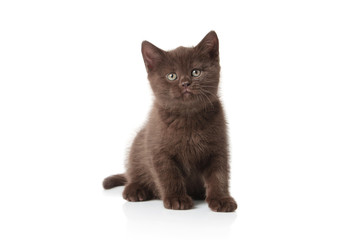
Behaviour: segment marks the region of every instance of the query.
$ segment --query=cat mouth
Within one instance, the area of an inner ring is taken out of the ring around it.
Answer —
[[[191,90],[187,88],[183,90],[182,93],[184,95],[188,95],[193,94]]]
[[[193,95],[192,91],[191,90],[186,88],[187,89],[185,89],[181,92],[182,94],[183,100],[189,100],[191,99],[191,95]]]

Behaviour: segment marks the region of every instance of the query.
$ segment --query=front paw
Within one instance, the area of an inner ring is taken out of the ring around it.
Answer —
[[[168,209],[179,210],[185,210],[189,209],[193,207],[193,202],[191,198],[189,196],[185,195],[186,196],[178,196],[166,197],[163,199],[164,207]]]
[[[207,201],[209,206],[211,209],[212,210],[216,212],[232,212],[236,210],[237,209],[237,205],[235,200],[231,197],[230,196],[226,197],[208,198],[205,200]]]

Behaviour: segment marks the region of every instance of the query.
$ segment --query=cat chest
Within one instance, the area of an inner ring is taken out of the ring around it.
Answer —
[[[198,131],[190,131],[188,132],[184,131],[180,131],[173,134],[168,142],[168,147],[172,150],[174,154],[179,156],[182,158],[186,158],[190,159],[195,158],[200,158],[206,154],[209,150],[208,137],[204,132]]]

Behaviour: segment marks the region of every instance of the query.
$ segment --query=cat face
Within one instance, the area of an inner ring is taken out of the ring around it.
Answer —
[[[217,93],[219,81],[220,68],[219,63],[219,54],[218,50],[219,46],[217,34],[213,31],[206,35],[204,39],[196,46],[191,48],[179,47],[171,51],[163,51],[145,40],[142,44],[142,53],[151,87],[158,102],[169,106],[174,105],[190,105],[194,106],[211,104],[212,100],[217,99]]]

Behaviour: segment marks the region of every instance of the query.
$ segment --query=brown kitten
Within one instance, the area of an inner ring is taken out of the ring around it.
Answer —
[[[229,175],[228,146],[224,113],[217,93],[218,89],[220,71],[219,58],[219,45],[216,33],[211,30],[197,46],[190,48],[180,47],[171,51],[163,51],[145,40],[142,44],[142,53],[148,75],[149,81],[155,96],[155,100],[147,122],[137,135],[132,145],[129,156],[126,173],[112,176],[105,179],[103,183],[104,188],[109,189],[117,186],[126,185],[122,196],[129,201],[141,201],[153,199],[162,199],[165,207],[169,209],[190,209],[193,205],[192,199],[206,199],[212,211],[225,212],[236,211],[237,205],[234,199],[230,196],[228,188]]]

